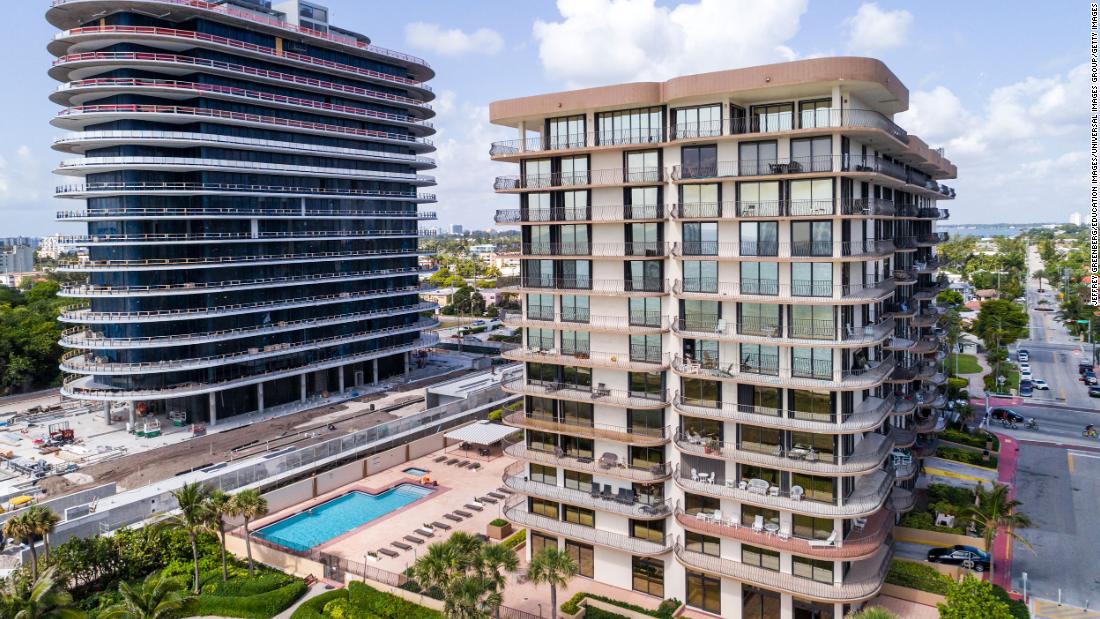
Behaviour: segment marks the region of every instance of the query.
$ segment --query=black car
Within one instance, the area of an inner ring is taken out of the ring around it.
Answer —
[[[1093,397],[1100,398],[1100,385],[1089,386],[1088,393],[1089,397]]]
[[[1097,385],[1098,383],[1097,376],[1093,371],[1089,370],[1083,375],[1081,380],[1087,385]]]
[[[952,547],[943,547],[933,548],[928,551],[927,560],[931,562],[969,567],[976,572],[982,572],[990,568],[990,555],[972,546],[956,545]]]
[[[1002,408],[995,408],[990,411],[990,417],[995,420],[1000,421],[1004,421],[1006,420],[1015,423],[1023,423],[1025,420],[1024,416],[1010,409]]]

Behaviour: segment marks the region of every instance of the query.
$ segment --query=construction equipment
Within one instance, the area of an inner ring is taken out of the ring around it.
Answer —
[[[151,438],[157,437],[161,435],[160,419],[151,419],[153,420],[146,421],[142,423],[136,433],[138,437]]]
[[[168,418],[174,427],[182,427],[186,425],[188,416],[186,411],[178,410],[168,412]]]
[[[48,434],[49,438],[46,444],[52,446],[59,446],[73,443],[75,440],[75,433],[70,427],[68,421],[48,425]]]

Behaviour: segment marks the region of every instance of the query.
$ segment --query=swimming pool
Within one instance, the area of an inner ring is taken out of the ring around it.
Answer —
[[[411,475],[418,476],[422,476],[428,473],[428,470],[422,468],[416,467],[410,467],[403,470],[403,472]]]
[[[357,491],[351,492],[264,527],[253,533],[258,537],[296,551],[306,551],[424,497],[432,493],[431,489],[412,484],[402,484],[375,495]]]

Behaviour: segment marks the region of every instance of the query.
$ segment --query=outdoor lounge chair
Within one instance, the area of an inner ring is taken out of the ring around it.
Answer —
[[[426,541],[422,539],[413,535],[406,535],[402,537],[405,540],[414,543],[418,545],[423,545]]]
[[[753,532],[763,532],[764,528],[764,521],[763,516],[759,514],[755,516],[752,526]]]
[[[464,460],[460,462],[457,464],[458,468],[466,468],[472,464],[468,461]]]
[[[619,488],[617,494],[614,498],[615,502],[622,504],[628,504],[633,502],[627,499],[627,489],[623,488]]]
[[[419,527],[414,530],[415,534],[425,537],[434,537],[434,532],[428,529],[423,527]]]
[[[471,518],[472,516],[473,515],[469,512],[461,510],[454,510],[454,512],[453,513],[463,518]],[[479,510],[474,510],[477,511]]]
[[[600,485],[598,482],[594,482],[591,484],[590,497],[595,498],[599,498],[601,494]]]
[[[447,460],[445,464],[448,465],[453,465],[460,461],[459,460],[458,458],[451,458]]]
[[[398,549],[407,551],[412,549],[412,546],[399,541],[391,542],[391,546],[398,548]]]
[[[464,507],[471,510],[479,512],[483,511],[484,507],[476,503],[468,503],[464,505]]]
[[[462,517],[453,513],[449,513],[442,516],[446,519],[455,522],[462,522]]]
[[[484,496],[476,499],[478,502],[492,504],[496,504],[498,500],[490,496]]]
[[[837,535],[835,529],[832,534],[825,540],[810,540],[807,544],[811,547],[832,547],[836,545]]]
[[[612,499],[614,495],[614,492],[610,484],[604,484],[603,490],[601,496],[605,499]]]
[[[514,494],[514,491],[506,487],[503,486],[496,489],[500,492],[506,495],[509,495]]]
[[[378,550],[378,553],[386,556],[391,558],[400,556],[398,555],[400,554],[396,552],[387,548],[383,547]]]
[[[451,526],[445,523],[437,521],[434,521],[430,524],[434,527],[443,531],[447,531],[451,530]]]
[[[506,497],[505,495],[498,492],[493,491],[488,493],[488,496],[492,497],[496,499],[501,500],[505,499]]]
[[[447,456],[443,455],[441,455],[434,459],[434,462],[437,463],[443,462],[447,460]]]

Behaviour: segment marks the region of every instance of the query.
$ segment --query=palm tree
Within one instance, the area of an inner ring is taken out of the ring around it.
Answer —
[[[446,541],[432,544],[412,567],[413,577],[422,588],[429,590],[439,590],[444,600],[444,613],[449,619],[498,615],[508,574],[518,569],[518,560],[514,551],[499,545],[487,544],[467,533],[457,531]]]
[[[499,609],[503,600],[503,593],[507,580],[508,574],[514,573],[518,568],[519,561],[514,550],[499,544],[486,544],[482,543],[477,561],[478,565],[479,578],[488,594],[484,599],[484,605],[491,610],[493,615],[499,617]]]
[[[995,483],[989,491],[985,491],[980,488],[976,489],[978,500],[976,505],[967,506],[962,515],[983,527],[983,537],[987,548],[992,555],[994,541],[999,529],[1003,527],[1010,538],[1020,542],[1033,551],[1031,543],[1014,530],[1029,527],[1031,523],[1030,518],[1017,511],[1021,504],[1018,500],[1009,498],[1007,485]],[[993,561],[990,560],[990,582],[993,577]]]
[[[567,553],[557,548],[548,546],[541,550],[532,557],[528,567],[528,580],[535,585],[549,585],[551,594],[551,619],[557,619],[557,590],[559,586],[563,589],[567,588],[568,581],[578,573],[578,566],[572,557]]]
[[[231,497],[219,489],[214,489],[207,500],[208,515],[219,535],[223,583],[228,580],[226,545],[226,527],[225,518],[232,515],[233,507]]]
[[[28,508],[26,515],[34,530],[34,534],[43,539],[45,552],[45,558],[48,563],[49,558],[50,548],[49,539],[62,518],[48,508],[40,505],[35,505]]]
[[[13,516],[4,522],[2,530],[3,534],[6,538],[11,538],[16,539],[26,544],[30,547],[32,563],[32,569],[31,573],[33,578],[37,578],[38,572],[37,567],[37,553],[35,545],[35,526],[32,520],[28,516],[28,510]]]
[[[255,489],[246,489],[234,495],[231,501],[231,515],[243,518],[249,574],[250,578],[254,572],[254,564],[251,549],[249,524],[251,520],[265,516],[268,512],[267,500]]]
[[[1044,278],[1047,278],[1046,274],[1044,269],[1038,269],[1032,273],[1032,278],[1038,280],[1039,284],[1039,290],[1040,292],[1044,289],[1042,283]]]
[[[196,482],[184,485],[171,493],[178,503],[178,511],[173,513],[163,524],[169,528],[185,531],[189,538],[192,550],[193,560],[193,582],[192,593],[197,596],[200,592],[200,584],[198,546],[198,536],[209,530],[209,510],[208,499],[212,490],[207,486]]]
[[[174,616],[186,606],[193,597],[190,593],[182,591],[182,586],[177,580],[163,577],[156,571],[147,576],[138,589],[124,581],[119,584],[120,602],[109,607],[99,616],[103,619],[166,619]]]
[[[2,597],[3,616],[18,619],[83,619],[86,615],[73,606],[73,599],[70,593],[62,587],[57,575],[56,567],[50,567],[34,579],[33,583],[17,578],[9,578]]]

